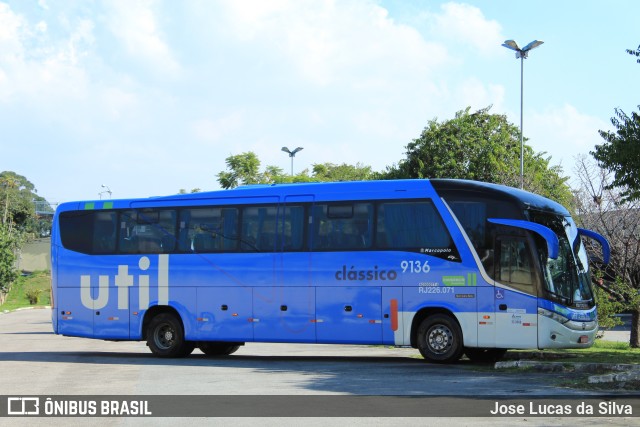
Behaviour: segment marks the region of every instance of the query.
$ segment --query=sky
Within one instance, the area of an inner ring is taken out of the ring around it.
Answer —
[[[448,1],[338,0],[217,0],[0,1],[0,168],[25,176],[49,202],[168,195],[183,189],[219,190],[216,174],[225,169],[225,157],[249,151],[256,152],[263,166],[274,165],[290,172],[290,158],[280,147],[304,147],[293,160],[296,173],[317,163],[362,163],[380,171],[404,158],[405,146],[419,135],[430,119],[447,120],[469,106],[473,111],[492,105],[491,113],[505,114],[513,124],[520,125],[520,60],[500,44],[511,38],[522,47],[533,40],[545,41],[524,60],[524,135],[536,152],[546,152],[553,165],[561,164],[566,176],[574,176],[575,155],[587,153],[602,141],[598,129],[608,130],[615,107],[630,113],[640,105],[639,64],[624,51],[640,45],[640,2],[633,0]]]

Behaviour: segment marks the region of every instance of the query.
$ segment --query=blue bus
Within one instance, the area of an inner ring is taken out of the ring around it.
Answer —
[[[514,188],[474,181],[437,179],[245,186],[231,190],[152,198],[71,202],[60,205],[55,213],[52,236],[52,321],[55,334],[110,340],[145,340],[153,354],[162,357],[184,357],[197,347],[208,356],[229,355],[248,342],[331,343],[416,347],[426,360],[441,363],[455,362],[464,354],[472,360],[498,360],[507,349],[583,348],[592,345],[598,328],[595,302],[589,275],[589,261],[581,236],[600,242],[603,263],[609,259],[608,241],[594,232],[577,228],[567,209],[548,199]]]

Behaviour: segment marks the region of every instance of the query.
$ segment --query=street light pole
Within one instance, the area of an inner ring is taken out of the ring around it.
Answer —
[[[303,149],[303,147],[298,147],[292,151],[290,151],[287,147],[283,147],[282,146],[281,151],[288,153],[290,158],[291,158],[291,176],[293,176],[293,160],[295,156],[295,154]]]
[[[99,194],[101,200],[104,193],[108,193],[109,195],[109,199],[111,199],[112,193],[109,187],[103,184],[102,183],[101,188],[105,188],[107,190],[101,191]]]
[[[521,60],[521,74],[520,121],[520,140],[521,144],[520,163],[520,187],[524,189],[524,154],[523,131],[523,89],[524,85],[523,80],[523,65],[524,61],[528,56],[528,52],[544,43],[543,41],[534,40],[523,48],[519,48],[517,44],[514,40],[507,40],[501,45],[516,52],[516,58]]]

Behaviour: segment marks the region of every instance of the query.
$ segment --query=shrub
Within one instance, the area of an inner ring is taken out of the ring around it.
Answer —
[[[25,295],[29,301],[30,305],[35,305],[38,303],[39,297],[42,291],[41,289],[37,289],[31,288],[33,289],[28,289],[25,291]]]

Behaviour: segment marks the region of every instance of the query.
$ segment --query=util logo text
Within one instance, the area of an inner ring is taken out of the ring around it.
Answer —
[[[81,301],[84,306],[90,309],[100,309],[105,307],[109,300],[109,289],[110,275],[98,275],[98,288],[97,297],[93,298],[91,294],[91,275],[81,275]],[[118,272],[114,278],[117,289],[118,309],[129,309],[129,288],[134,286],[134,280],[136,276],[129,274],[129,265],[118,265]],[[169,298],[169,256],[165,254],[158,255],[157,277],[158,299],[158,305],[167,305]],[[150,294],[150,275],[140,273],[137,277],[139,310],[143,310],[149,308]],[[151,261],[148,257],[144,256],[138,261],[138,266],[141,271],[147,271],[151,265]]]

